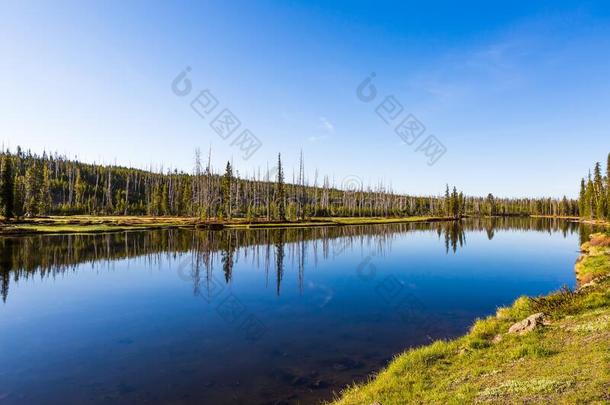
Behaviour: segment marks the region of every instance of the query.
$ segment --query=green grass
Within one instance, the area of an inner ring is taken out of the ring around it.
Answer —
[[[91,216],[80,215],[76,216],[54,216],[38,218],[27,218],[17,221],[4,221],[0,226],[0,234],[77,233],[104,232],[181,227],[202,227],[213,226],[217,228],[283,228],[350,225],[379,224],[446,220],[445,218],[423,217],[381,218],[380,217],[366,218],[335,217],[331,218],[314,218],[304,221],[271,222],[261,221],[249,221],[243,218],[238,218],[228,221],[206,221],[193,217],[163,217],[141,216]]]
[[[576,291],[563,290],[543,297],[533,298],[521,297],[511,307],[500,308],[494,316],[476,322],[466,336],[450,341],[439,341],[430,345],[410,350],[396,357],[388,367],[367,383],[346,388],[335,404],[383,404],[427,403],[436,404],[490,403],[610,403],[610,276],[610,255],[605,245],[610,245],[610,236],[596,235],[588,245],[583,246],[584,254],[579,263],[586,275],[594,275],[594,283]],[[524,335],[506,334],[512,324],[538,312],[544,312],[551,323]]]
[[[106,232],[163,228],[176,227],[191,227],[197,224],[196,218],[170,217],[124,216],[49,216],[51,217],[27,218],[19,220],[5,221],[0,226],[0,234],[12,234],[79,233]]]
[[[164,223],[159,224],[154,224],[140,225],[136,224],[126,225],[113,225],[109,224],[89,225],[63,225],[59,224],[55,225],[39,225],[29,224],[19,225],[3,229],[3,233],[10,234],[45,234],[68,233],[88,233],[111,232],[131,230],[141,230],[174,227],[181,225],[171,225]]]
[[[81,232],[85,233],[94,232],[104,232],[120,230],[128,228],[134,228],[133,226],[127,227],[108,225],[36,225],[24,224],[26,225],[21,225],[10,228],[11,230],[24,233],[66,233]]]
[[[592,235],[589,242],[583,244],[582,249],[586,254],[582,256],[577,263],[576,268],[577,276],[580,282],[585,283],[599,277],[610,273],[610,262],[607,258],[610,253],[610,238],[607,234],[600,233]]]

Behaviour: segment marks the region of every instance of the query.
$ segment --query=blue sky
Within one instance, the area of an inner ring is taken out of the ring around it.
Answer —
[[[150,165],[192,170],[195,148],[212,149],[212,161],[218,169],[231,159],[242,174],[274,165],[278,151],[283,155],[289,180],[302,148],[308,175],[312,182],[315,169],[341,184],[344,178],[358,178],[366,185],[383,180],[397,191],[416,194],[442,194],[445,183],[455,184],[469,195],[530,196],[577,196],[579,178],[610,151],[608,113],[610,105],[610,5],[604,2],[523,1],[489,2],[283,1],[247,1],[156,2],[146,1],[63,2],[5,1],[0,4],[0,139],[6,146],[55,151],[84,160],[146,167]],[[262,147],[246,162],[234,145],[218,136],[208,125],[213,117],[201,118],[188,106],[194,94],[208,88],[219,101],[219,108],[228,108],[262,141]],[[414,114],[426,127],[425,137],[434,134],[448,150],[435,165],[429,166],[424,155],[405,143],[374,113],[379,101],[392,94],[404,107],[404,113]],[[356,98],[356,87],[373,71],[379,97],[367,104]],[[178,98],[171,90],[171,82],[188,65],[193,94]]]

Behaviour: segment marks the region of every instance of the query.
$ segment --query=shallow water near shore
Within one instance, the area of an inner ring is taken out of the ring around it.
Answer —
[[[476,318],[493,314],[498,306],[507,305],[520,295],[540,295],[575,283],[574,266],[581,240],[588,237],[589,228],[566,220],[506,218],[420,224],[401,224],[283,229],[200,231],[178,229],[86,235],[61,235],[0,238],[0,269],[2,301],[0,305],[0,403],[236,403],[315,403],[330,399],[347,384],[362,381],[385,366],[393,356],[410,347],[464,334]]]

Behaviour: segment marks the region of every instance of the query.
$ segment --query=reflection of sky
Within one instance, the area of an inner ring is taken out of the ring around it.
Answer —
[[[466,280],[470,282],[522,281],[522,277],[528,278],[530,283],[544,280],[572,285],[574,281],[572,271],[573,259],[577,254],[578,238],[576,234],[563,237],[560,233],[528,232],[496,230],[491,241],[483,231],[466,231],[464,247],[458,246],[456,253],[445,253],[444,235],[439,238],[436,233],[419,231],[393,235],[383,246],[383,252],[379,253],[375,237],[362,245],[357,237],[351,245],[339,240],[332,240],[329,258],[322,257],[321,240],[305,242],[306,250],[304,280],[305,290],[329,291],[327,283],[346,281],[357,282],[358,267],[368,258],[380,275],[392,274],[410,280]],[[104,308],[119,307],[135,297],[147,298],[155,296],[180,296],[193,291],[193,285],[188,281],[191,269],[187,266],[179,272],[181,262],[189,263],[191,254],[181,254],[175,261],[163,256],[158,262],[151,263],[144,257],[80,265],[73,271],[69,270],[44,279],[34,276],[11,284],[6,314],[13,314],[17,311],[29,312],[29,317],[36,316],[42,318],[52,313],[54,307],[71,312],[93,302],[104,302]],[[244,248],[234,254],[233,280],[228,288],[239,291],[247,297],[261,298],[274,292],[276,282],[275,249],[273,245],[267,274],[263,258],[256,259],[252,253],[244,254]],[[278,303],[298,292],[298,266],[300,246],[286,242],[285,251],[282,293]],[[224,282],[221,262],[217,256],[213,270],[215,279]],[[205,269],[202,270],[201,292],[205,291]]]
[[[194,296],[192,283],[176,272],[186,254],[170,259],[163,255],[153,263],[145,257],[81,265],[53,277],[22,279],[11,284],[8,299],[0,308],[0,388],[28,391],[35,380],[39,387],[55,387],[60,393],[68,381],[80,386],[87,378],[103,387],[123,381],[136,382],[150,388],[155,378],[172,380],[185,364],[192,364],[198,379],[211,379],[236,373],[257,374],[262,378],[274,362],[297,362],[324,370],[327,359],[347,354],[366,356],[379,362],[409,345],[425,343],[428,332],[442,338],[463,333],[475,318],[494,312],[497,306],[508,304],[521,294],[536,295],[574,283],[573,263],[576,256],[577,234],[564,238],[560,233],[498,231],[490,242],[485,232],[466,232],[466,244],[455,252],[445,253],[445,240],[434,232],[414,232],[395,234],[382,255],[369,256],[375,245],[361,247],[358,242],[334,256],[331,251],[328,259],[315,258],[312,242],[305,242],[304,281],[300,290],[298,269],[300,245],[286,243],[281,295],[276,296],[276,269],[272,253],[268,274],[249,251],[238,250],[231,283],[209,302],[205,298],[205,281],[199,286],[203,296]],[[266,328],[261,340],[253,345],[246,342],[242,331],[219,314],[218,307],[230,293],[237,298],[248,314],[254,315]],[[225,284],[221,261],[217,260],[213,270],[214,278]],[[357,271],[367,257],[366,270],[374,265],[374,273]],[[179,381],[187,391],[192,389],[190,379]],[[396,282],[390,290],[383,287],[387,281]],[[431,332],[431,319],[438,329]],[[283,360],[273,359],[279,352]],[[364,279],[359,274],[374,275]]]

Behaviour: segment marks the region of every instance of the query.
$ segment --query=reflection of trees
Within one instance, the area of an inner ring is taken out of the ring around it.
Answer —
[[[594,233],[600,232],[607,231],[607,228],[603,226],[584,223],[579,223],[579,227],[580,243],[581,245],[586,242],[590,241],[590,235]]]
[[[497,230],[525,230],[543,232],[549,233],[560,232],[565,236],[578,232],[578,223],[562,219],[546,218],[514,217],[494,217],[490,218],[470,218],[464,222],[465,229],[471,231],[485,231],[491,240]]]
[[[485,226],[486,230],[486,233],[489,240],[492,240],[495,235],[495,229],[497,225],[497,219],[499,218],[494,217],[490,218],[489,223]]]
[[[298,272],[298,280],[299,290],[302,295],[304,284],[305,257],[307,256],[306,249],[307,245],[304,238],[300,238],[302,239],[298,243],[299,247],[299,251]]]
[[[222,266],[226,282],[228,283],[232,277],[232,272],[234,261],[234,255],[235,249],[233,245],[233,237],[232,233],[228,233],[226,238],[223,238],[221,249],[222,261]]]
[[[284,269],[284,253],[285,255],[284,247],[285,229],[279,229],[277,233],[277,238],[275,244],[276,268],[276,292],[279,297],[280,293],[280,289],[281,283],[283,277]]]
[[[13,267],[12,260],[14,255],[13,250],[14,240],[10,238],[0,239],[0,273],[1,279],[0,294],[4,302],[5,302],[8,295],[9,281],[9,277],[10,271]]]
[[[37,276],[44,278],[64,272],[84,263],[100,266],[116,260],[141,258],[152,264],[181,257],[182,270],[192,282],[195,295],[204,287],[210,293],[213,268],[222,267],[225,282],[229,282],[232,277],[235,263],[241,256],[255,268],[264,270],[268,280],[269,268],[276,268],[276,290],[278,294],[284,274],[285,257],[291,260],[298,272],[299,290],[303,289],[306,258],[312,255],[314,266],[320,259],[331,260],[343,253],[354,249],[384,255],[391,249],[393,240],[408,232],[414,233],[436,231],[440,237],[444,237],[446,250],[456,251],[465,244],[465,231],[484,231],[491,240],[496,230],[530,230],[549,233],[560,232],[565,236],[579,231],[579,224],[562,220],[517,217],[513,218],[474,218],[461,221],[375,225],[241,230],[235,229],[217,231],[201,230],[166,230],[122,232],[103,234],[42,235],[23,237],[0,237],[0,290],[3,300],[7,299],[10,282]],[[595,229],[590,226],[580,224],[581,237],[588,239],[588,234]]]
[[[462,221],[454,221],[450,222],[443,223],[443,228],[442,232],[445,238],[445,244],[446,252],[448,253],[451,246],[452,251],[456,253],[458,246],[463,247],[465,240],[465,235],[463,223]]]

